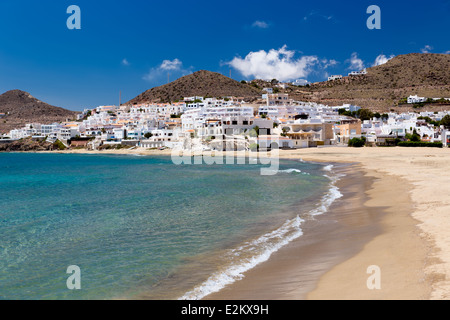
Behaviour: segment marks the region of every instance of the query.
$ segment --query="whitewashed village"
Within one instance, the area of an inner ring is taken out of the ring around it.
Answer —
[[[417,141],[441,143],[446,148],[450,143],[450,131],[439,123],[450,111],[429,112],[423,111],[404,113],[389,112],[384,114],[370,113],[364,117],[360,117],[361,108],[353,105],[330,106],[308,102],[295,101],[286,94],[273,92],[272,88],[267,88],[257,103],[246,103],[243,98],[235,97],[210,98],[200,97],[186,97],[180,102],[170,103],[105,106],[85,110],[79,114],[77,120],[54,124],[31,123],[22,128],[15,129],[3,135],[2,140],[12,141],[30,137],[34,139],[45,139],[50,142],[61,141],[63,148],[83,148],[91,150],[122,148],[170,149],[175,148],[203,150],[250,150],[255,151],[260,150],[321,147],[322,146],[348,146],[351,139],[363,139],[365,146],[388,146],[400,141],[406,141],[411,135],[415,135]],[[450,99],[409,96],[406,103],[419,103],[432,99]]]

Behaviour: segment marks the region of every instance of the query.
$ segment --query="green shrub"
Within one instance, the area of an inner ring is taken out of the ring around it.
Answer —
[[[443,143],[441,142],[433,142],[415,141],[402,141],[398,143],[397,146],[404,147],[430,147],[441,148],[443,147]]]
[[[53,144],[54,149],[61,150],[65,150],[66,148],[66,147],[60,140],[56,140]]]
[[[348,145],[350,147],[355,147],[357,148],[365,146],[366,140],[363,136],[361,139],[357,138],[353,138],[349,140]]]
[[[440,125],[442,125],[446,128],[450,128],[450,115],[445,115],[447,116],[444,116],[440,122]]]
[[[370,120],[374,117],[374,113],[368,109],[359,109],[357,112],[357,116],[359,117],[361,121]]]
[[[405,135],[405,138],[411,141],[416,142],[420,141],[420,137],[421,138],[419,134],[417,134],[417,132],[414,128],[413,134],[409,134],[409,133]]]
[[[105,144],[101,146],[100,145],[99,150],[118,150],[130,148],[132,147],[130,145],[116,144]]]
[[[407,100],[409,100],[405,97],[406,98],[403,98],[399,100],[399,104],[407,104],[408,103]]]

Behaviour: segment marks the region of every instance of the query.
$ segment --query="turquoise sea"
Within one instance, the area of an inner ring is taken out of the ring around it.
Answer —
[[[281,161],[279,172],[273,176],[260,176],[261,165],[174,165],[169,157],[146,156],[0,153],[0,299],[199,299],[241,278],[246,270],[269,258],[271,254],[292,240],[303,235],[302,222],[307,216],[326,212],[327,208],[339,195],[329,166],[299,161]],[[68,290],[66,283],[68,278],[67,267],[77,265],[81,271],[81,290]]]

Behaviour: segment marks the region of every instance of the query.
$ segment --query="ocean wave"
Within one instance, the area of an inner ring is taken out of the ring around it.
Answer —
[[[331,165],[331,164],[326,166],[322,169],[325,171],[332,171],[332,170],[334,166],[335,165]]]
[[[343,196],[341,192],[340,193],[339,188],[334,185],[332,185],[329,190],[324,196],[321,200],[321,201],[318,207],[314,209],[309,212],[309,215],[314,216],[320,215],[326,213],[333,202]]]
[[[328,175],[323,175],[330,180],[330,186],[328,191],[322,198],[318,206],[314,209],[308,213],[312,216],[320,215],[327,212],[332,203],[343,196],[336,184],[341,178],[345,176],[345,174],[335,174],[330,176]],[[331,171],[334,165],[329,165],[323,169],[327,171]]]
[[[302,171],[298,169],[289,169],[285,170],[280,170],[277,172],[282,173],[294,173],[292,172],[298,173],[302,173]]]
[[[297,173],[305,175],[310,175],[310,173],[304,172],[298,169],[288,169],[286,170],[279,170],[278,173]]]
[[[245,243],[237,248],[227,251],[227,257],[230,263],[221,270],[214,273],[204,282],[190,291],[184,294],[179,300],[199,300],[211,294],[219,291],[229,285],[243,278],[245,273],[261,263],[267,261],[271,255],[292,241],[302,236],[303,232],[301,226],[304,220],[298,216],[295,218],[287,221],[279,228],[271,232],[265,234],[254,240]],[[326,213],[333,202],[343,196],[336,184],[339,179],[346,175],[340,174],[329,175],[323,175],[330,179],[330,186],[328,191],[321,199],[317,207],[308,212],[308,216],[316,216]],[[286,169],[279,172],[301,172],[301,170],[295,169]],[[323,170],[332,172],[333,165],[328,165]],[[257,251],[257,254],[248,255]]]
[[[229,285],[243,278],[245,273],[259,264],[268,260],[272,254],[295,239],[303,235],[300,225],[305,221],[298,216],[295,218],[287,221],[279,228],[256,239],[245,243],[239,247],[228,252],[228,257],[232,262],[222,270],[215,273],[203,283],[189,292],[182,296],[179,300],[199,300],[212,293],[217,292]],[[257,254],[246,257],[250,252],[258,252]]]

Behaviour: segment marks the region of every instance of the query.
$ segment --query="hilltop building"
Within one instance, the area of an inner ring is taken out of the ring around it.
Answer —
[[[339,80],[343,78],[343,76],[341,75],[333,75],[329,77],[328,76],[328,81],[330,81]]]
[[[360,71],[353,71],[348,74],[348,76],[356,76],[363,75],[367,74],[367,70],[365,69],[364,69]]]

